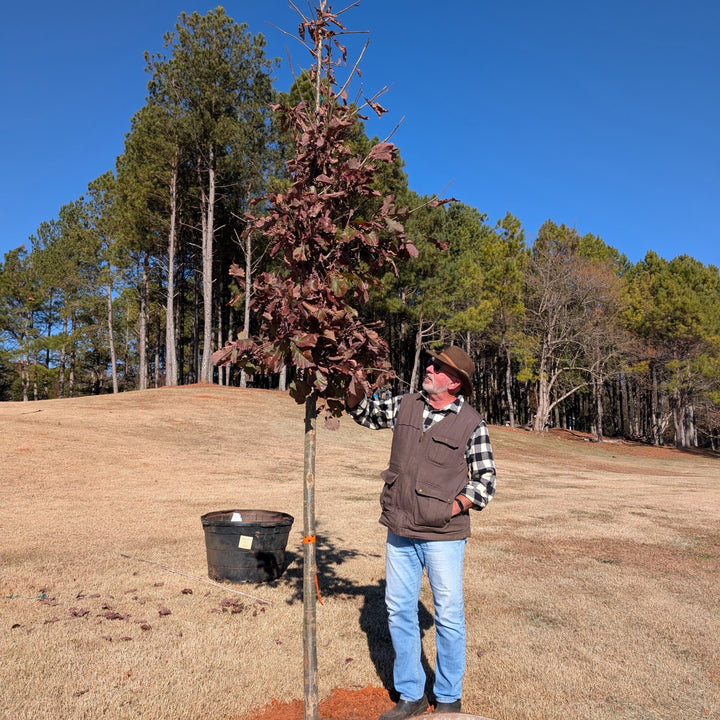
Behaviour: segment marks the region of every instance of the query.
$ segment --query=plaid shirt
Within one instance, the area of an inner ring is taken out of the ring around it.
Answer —
[[[463,493],[473,503],[472,508],[478,510],[483,509],[495,494],[496,478],[494,459],[486,423],[482,420],[470,437],[466,446],[465,455],[468,467],[468,483]],[[393,428],[402,395],[384,399],[364,398],[356,407],[347,411],[359,425],[373,429]],[[451,412],[459,413],[465,399],[460,395],[449,405],[439,410],[433,408],[423,391],[419,392],[425,403],[423,414],[423,433]]]

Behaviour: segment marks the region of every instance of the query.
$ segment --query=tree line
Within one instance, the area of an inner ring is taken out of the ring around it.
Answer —
[[[266,57],[264,40],[218,8],[205,15],[183,13],[164,39],[163,52],[145,57],[149,78],[146,103],[134,116],[116,167],[90,182],[86,194],[62,207],[57,217],[42,224],[26,243],[6,254],[0,268],[0,399],[31,400],[201,382],[286,388],[294,368],[270,376],[211,363],[212,354],[228,342],[252,334],[263,318],[248,290],[241,293],[230,268],[241,268],[246,279],[284,272],[272,252],[272,237],[245,231],[248,213],[262,213],[262,197],[288,188],[287,162],[295,151],[272,107],[281,100],[290,105],[312,91],[301,74],[287,96],[276,91],[272,75],[278,62]],[[548,220],[528,245],[521,221],[510,213],[493,223],[483,212],[458,200],[442,204],[412,191],[399,156],[375,175],[378,197],[392,196],[408,211],[404,230],[417,253],[377,280],[356,310],[364,322],[375,323],[388,344],[395,373],[392,391],[416,390],[422,380],[424,346],[452,342],[463,346],[477,362],[473,402],[491,422],[541,431],[553,427],[660,444],[717,449],[720,424],[720,274],[686,254],[667,261],[651,251],[636,265],[600,238]],[[373,197],[361,196],[354,210],[358,217],[374,215]],[[354,144],[365,155],[373,144],[360,124]]]

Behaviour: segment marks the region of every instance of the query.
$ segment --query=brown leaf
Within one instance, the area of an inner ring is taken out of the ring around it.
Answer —
[[[377,113],[378,117],[382,117],[383,114],[389,111],[379,104],[379,103],[371,101],[366,98],[366,101],[371,108]]]
[[[313,333],[303,333],[303,334],[294,336],[292,340],[297,347],[305,349],[306,348],[316,347],[317,345],[318,335]]]
[[[380,142],[373,146],[368,156],[371,160],[378,160],[386,162],[393,162],[396,151],[394,144],[387,142]]]
[[[332,416],[325,417],[325,426],[327,430],[335,431],[339,429],[340,425],[340,419]]]
[[[444,251],[448,249],[450,245],[450,243],[444,240],[440,240],[436,238],[430,237],[429,236],[425,238],[439,250]]]
[[[239,599],[223,599],[221,602],[221,606],[224,612],[230,611],[233,614],[239,613],[243,611],[245,606]]]
[[[89,614],[89,610],[84,608],[80,608],[71,607],[69,610],[70,615],[74,617],[83,617]]]
[[[406,242],[405,248],[408,253],[411,257],[418,257],[419,253],[417,249],[412,243],[408,242],[407,244]]]

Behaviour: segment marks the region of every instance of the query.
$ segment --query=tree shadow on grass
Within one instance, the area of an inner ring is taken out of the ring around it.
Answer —
[[[362,598],[359,619],[359,630],[365,634],[370,658],[383,685],[395,702],[399,697],[393,686],[393,664],[394,654],[388,624],[387,612],[384,599],[385,589],[384,578],[370,584],[364,584],[351,577],[343,575],[341,566],[349,560],[361,556],[377,558],[378,570],[384,572],[384,559],[381,554],[342,547],[333,539],[318,533],[316,551],[318,590],[321,598]],[[276,583],[285,585],[292,591],[286,602],[290,604],[303,601],[303,553],[290,551],[286,553],[285,572]],[[421,639],[434,622],[433,615],[421,601],[418,607]],[[426,674],[426,694],[431,698],[434,679],[434,672],[423,650],[422,664]]]

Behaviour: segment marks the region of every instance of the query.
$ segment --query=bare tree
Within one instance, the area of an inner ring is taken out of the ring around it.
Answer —
[[[583,257],[579,251],[580,237],[574,229],[555,225],[549,221],[543,225],[533,247],[527,273],[526,322],[526,357],[531,358],[532,374],[536,384],[537,406],[532,428],[539,433],[548,426],[551,412],[561,402],[582,388],[603,381],[608,367],[617,354],[612,339],[615,329],[611,320],[616,314],[616,295],[613,289],[613,277],[609,267],[592,258]]]

